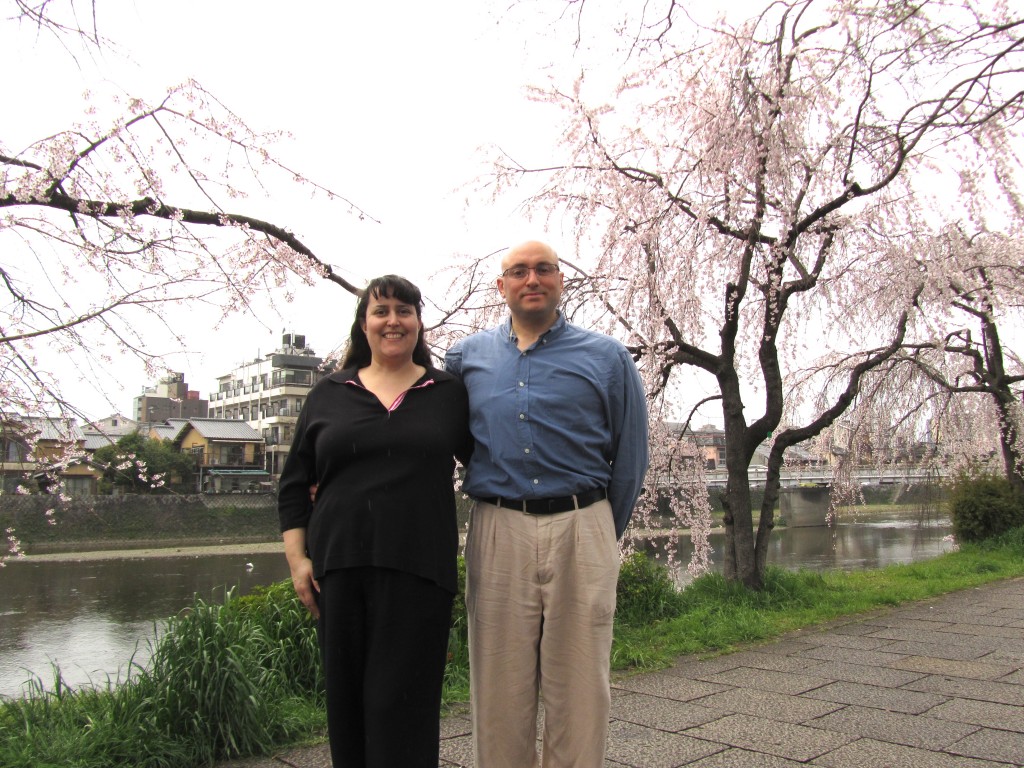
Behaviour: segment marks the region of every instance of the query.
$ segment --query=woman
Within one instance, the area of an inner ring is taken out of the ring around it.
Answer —
[[[342,370],[326,377],[311,390],[297,422],[295,435],[280,482],[279,515],[292,580],[300,600],[318,619],[318,633],[326,680],[328,726],[334,766],[434,768],[438,765],[440,701],[453,597],[457,589],[457,528],[453,485],[454,455],[465,463],[471,448],[466,390],[459,379],[433,367],[423,334],[421,294],[417,287],[399,276],[387,275],[370,281],[359,301]]]

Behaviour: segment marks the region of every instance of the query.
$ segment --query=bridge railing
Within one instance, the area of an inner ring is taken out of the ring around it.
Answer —
[[[852,473],[854,479],[861,484],[870,485],[895,484],[911,484],[933,482],[946,477],[946,473],[939,469],[907,466],[881,469],[865,467],[855,469]],[[829,467],[787,467],[782,470],[780,480],[783,487],[798,486],[802,484],[814,484],[827,485],[831,483],[833,473]],[[727,471],[723,468],[705,471],[708,487],[725,487],[728,478]],[[766,481],[767,467],[752,464],[748,471],[749,483],[760,485]]]

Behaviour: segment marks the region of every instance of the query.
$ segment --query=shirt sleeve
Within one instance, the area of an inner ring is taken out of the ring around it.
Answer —
[[[307,431],[310,405],[310,398],[307,398],[298,418],[292,443],[284,465],[279,483],[278,508],[280,527],[281,532],[294,528],[306,528],[311,514],[310,487],[315,481],[316,472],[315,463],[315,452]]]
[[[460,345],[457,344],[446,351],[444,367],[445,370],[461,379],[462,375],[462,350]]]
[[[611,399],[615,442],[611,480],[609,486],[609,500],[612,508],[617,538],[621,539],[632,515],[634,507],[641,491],[649,462],[648,441],[648,415],[642,381],[629,353],[624,348],[620,354],[621,376]]]

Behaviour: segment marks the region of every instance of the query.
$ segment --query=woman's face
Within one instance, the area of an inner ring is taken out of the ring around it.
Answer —
[[[414,306],[395,298],[371,295],[362,324],[373,358],[377,361],[411,359],[418,340],[422,325]]]

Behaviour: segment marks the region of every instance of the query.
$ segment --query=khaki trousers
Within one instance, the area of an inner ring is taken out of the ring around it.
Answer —
[[[601,501],[586,508],[552,515],[533,515],[477,502],[472,511],[466,549],[467,579],[466,595],[470,650],[471,700],[476,768],[599,768],[603,767],[610,705],[609,666],[619,564],[619,554],[609,502]],[[541,764],[536,753],[538,693],[545,703]]]

